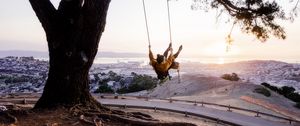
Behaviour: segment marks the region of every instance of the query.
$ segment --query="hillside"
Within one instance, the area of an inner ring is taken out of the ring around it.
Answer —
[[[262,83],[263,82],[267,82],[271,84],[279,87],[284,86],[291,86],[295,88],[299,93],[300,89],[300,64],[294,64],[277,61],[267,60],[254,60],[250,61],[246,61],[224,64],[208,64],[192,63],[188,63],[182,64],[182,71],[185,73],[196,73],[208,75],[218,77],[226,73],[237,73],[240,78],[245,82],[250,82],[258,85]]]
[[[143,94],[145,96],[160,98],[168,98],[186,100],[191,100],[202,101],[206,102],[215,103],[250,109],[277,115],[286,116],[298,119],[300,119],[300,110],[294,107],[295,103],[274,92],[271,91],[271,96],[269,97],[253,92],[255,88],[261,88],[261,86],[253,84],[249,82],[244,82],[240,81],[236,82],[229,81],[216,77],[207,76],[199,74],[187,74],[182,76],[181,83],[178,83],[177,78],[172,79],[172,80],[165,83],[161,86],[157,87],[153,90]]]

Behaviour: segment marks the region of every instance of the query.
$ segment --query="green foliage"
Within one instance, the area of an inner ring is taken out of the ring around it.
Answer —
[[[255,92],[263,95],[267,97],[270,97],[271,95],[270,91],[267,89],[263,87],[259,87],[261,88],[257,88],[252,92]]]
[[[299,103],[300,101],[300,94],[294,91],[296,90],[292,87],[284,86],[280,88],[276,87],[264,82],[265,83],[261,83],[261,85],[262,85],[277,93],[282,95],[287,98],[295,102]]]
[[[128,87],[124,87],[118,90],[117,92],[120,93],[124,93],[135,92],[144,90],[148,90],[152,89],[156,87],[158,81],[157,79],[147,75],[138,75],[135,73],[130,74],[133,75],[133,79],[131,83]]]
[[[275,86],[273,86],[265,82],[264,82],[260,84],[266,87],[273,91],[274,91],[278,93],[280,92],[279,89]]]
[[[106,84],[102,84],[94,93],[113,93],[114,92],[113,89]]]
[[[220,77],[226,80],[231,80],[231,75],[229,74],[224,74]]]
[[[297,15],[298,9],[297,10],[298,0],[292,0],[283,2],[290,3],[291,6],[296,6],[292,9],[286,9],[290,7],[284,7],[289,4],[284,4],[275,0],[271,1],[267,0],[241,0],[243,1],[237,0],[195,0],[191,7],[193,10],[200,9],[207,11],[209,11],[212,9],[216,9],[218,14],[217,18],[223,15],[230,15],[228,18],[228,22],[231,22],[236,25],[239,25],[242,32],[249,34],[253,34],[258,39],[262,42],[265,42],[272,35],[277,38],[282,39],[286,39],[286,34],[284,29],[281,25],[277,23],[278,19],[283,20],[289,20],[293,21]]]
[[[21,76],[23,77],[10,77],[6,78],[4,82],[7,84],[10,83],[16,83],[25,82],[29,82],[30,80],[30,78],[29,77],[25,77]]]
[[[297,102],[295,105],[295,107],[300,109],[300,102]]]
[[[300,94],[295,92],[294,92],[292,93],[291,93],[285,96],[286,97],[291,100],[295,102],[300,102]]]
[[[100,80],[99,76],[97,74],[93,74],[93,75],[95,79],[96,80]]]
[[[281,87],[281,94],[282,94],[286,97],[290,95],[292,93],[294,93],[295,89],[292,87],[285,86]]]
[[[235,81],[241,80],[240,79],[236,73],[231,73],[233,74],[224,74],[220,77],[226,80]]]
[[[110,80],[115,81],[120,81],[122,77],[116,73],[112,71],[109,71],[108,74],[110,76]]]
[[[110,79],[108,78],[103,79],[99,80],[98,84],[99,82],[99,85],[107,84],[106,83],[110,81]]]

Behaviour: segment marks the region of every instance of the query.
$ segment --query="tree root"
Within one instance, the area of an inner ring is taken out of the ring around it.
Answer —
[[[79,118],[81,122],[83,122],[89,124],[95,124],[93,122],[85,118],[84,115],[81,115]]]
[[[84,115],[81,115],[80,117],[80,121],[87,124],[98,126],[102,126],[103,125],[102,120],[96,117],[93,118],[93,121],[91,121],[87,119],[86,119]]]
[[[7,112],[1,112],[0,115],[0,124],[12,124],[17,123],[17,118],[9,113]]]
[[[19,122],[16,117],[21,118],[25,116],[32,116],[33,118],[37,116],[45,114],[49,114],[51,118],[50,120],[54,120],[59,121],[64,120],[66,124],[75,126],[77,125],[81,126],[82,125],[86,126],[87,125],[95,126],[112,125],[117,125],[124,126],[122,125],[131,126],[196,126],[195,124],[180,122],[164,122],[154,118],[150,115],[139,112],[127,112],[119,110],[114,110],[101,105],[100,107],[94,106],[95,104],[90,106],[79,104],[71,107],[61,106],[56,108],[48,109],[43,109],[21,110],[11,110],[3,112],[0,112],[0,125],[6,125],[19,123],[22,124],[22,118]],[[60,112],[60,117],[56,116],[56,118],[52,118],[53,114],[57,114],[56,112]],[[54,113],[48,113],[54,111],[59,110]],[[48,119],[45,116],[44,119]],[[39,123],[44,123],[43,121]]]
[[[95,109],[91,109],[78,105],[79,106],[75,106],[70,109],[71,114],[76,116],[80,115],[80,121],[81,121],[87,124],[94,125],[98,126],[100,123],[102,126],[102,122],[117,122],[123,124],[125,124],[131,126],[180,126],[196,126],[195,124],[180,122],[162,122],[156,119],[155,119],[151,116],[150,115],[139,112],[126,112],[118,110],[113,110],[108,108],[104,109],[103,108],[99,110]],[[97,125],[97,123],[98,122],[94,120],[99,120]],[[93,118],[89,120],[87,118]]]

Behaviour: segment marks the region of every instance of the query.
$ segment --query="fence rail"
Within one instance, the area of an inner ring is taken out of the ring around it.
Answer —
[[[122,95],[106,94],[103,94],[99,95],[93,95],[96,96],[98,98],[113,98],[117,99],[119,98],[123,99],[132,98],[147,100],[160,100],[168,102],[177,102],[190,103],[194,105],[198,105],[199,104],[202,106],[207,105],[225,108],[226,109],[229,111],[237,110],[252,113],[257,115],[255,116],[259,116],[261,115],[270,117],[284,120],[289,121],[290,125],[293,122],[300,123],[300,121],[290,118],[274,115],[267,113],[257,111],[243,108],[226,105],[219,104],[206,102],[200,101],[182,100],[167,98],[169,99],[164,99],[162,98],[158,99],[150,97],[140,96]],[[18,97],[20,98],[2,99],[0,97],[0,103],[5,103],[24,104],[35,104],[37,101],[38,100],[33,98],[35,97],[31,97],[28,99],[24,99],[26,98]],[[184,114],[185,113],[174,110],[169,110],[164,108],[160,108],[158,107],[155,109],[159,110],[169,111],[173,112],[182,113]],[[138,106],[128,106],[126,107],[139,108],[150,109],[154,109],[153,107],[150,108]],[[109,106],[113,106],[122,107],[122,105],[116,105],[108,104]],[[186,113],[190,115],[200,116],[192,113]],[[223,122],[228,124],[231,122]],[[213,118],[213,120],[217,120],[218,119]],[[207,118],[212,118],[210,117],[204,117]],[[8,106],[12,106],[10,105],[5,105]],[[204,116],[202,115],[201,115],[202,118]]]
[[[196,105],[200,104],[201,106],[208,105],[212,106],[221,107],[227,109],[229,111],[237,110],[252,113],[257,115],[255,116],[261,116],[261,115],[270,117],[284,120],[288,121],[291,125],[292,122],[300,123],[300,121],[290,118],[279,116],[271,114],[258,111],[254,110],[247,109],[233,106],[228,105],[224,105],[220,104],[206,102],[200,101],[182,100],[176,99],[172,99],[170,98],[166,99],[160,98],[158,99],[150,97],[140,96],[122,95],[104,94],[103,94],[99,96],[102,97],[111,97],[118,98],[118,97],[125,98],[131,98],[129,97],[135,98],[147,100],[151,100],[151,99],[155,100],[159,100],[171,102],[180,102],[191,103],[195,105]]]
[[[127,108],[144,109],[148,109],[156,111],[156,110],[165,111],[177,113],[184,114],[186,116],[194,116],[208,119],[216,121],[216,123],[222,123],[231,125],[236,126],[241,126],[241,125],[231,122],[223,120],[218,119],[220,118],[216,118],[208,116],[207,116],[200,114],[184,111],[177,110],[165,108],[158,107],[154,106],[156,107],[139,106],[133,105],[129,105],[123,104],[125,105],[108,104],[103,104],[111,107],[122,107]]]
[[[238,110],[252,113],[256,114],[256,116],[262,115],[271,117],[279,119],[281,119],[291,122],[289,123],[294,122],[300,122],[300,121],[295,120],[290,118],[283,117],[275,115],[274,115],[267,113],[257,111],[243,108],[236,107],[228,105],[224,105],[213,103],[211,103],[200,101],[201,102],[197,101],[184,100],[170,99],[161,99],[163,100],[167,100],[171,101],[170,100],[182,102],[194,103],[195,104],[208,105],[215,106],[219,107],[228,108],[228,110]]]

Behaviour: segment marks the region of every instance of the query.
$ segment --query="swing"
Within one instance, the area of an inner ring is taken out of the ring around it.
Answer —
[[[148,43],[149,49],[151,46],[149,31],[147,19],[146,9],[145,8],[145,4],[144,0],[142,0],[143,4],[144,15],[146,28],[147,33]],[[169,31],[169,35],[170,43],[172,46],[172,32],[171,28],[170,13],[169,4],[169,0],[165,0],[167,1],[168,17]],[[172,66],[171,64],[170,68],[175,69],[177,70],[178,76],[178,82],[179,84],[181,80],[180,79],[179,63],[174,61],[173,60]],[[159,82],[161,83],[163,83],[168,80],[165,77],[164,79]]]

